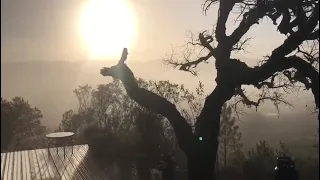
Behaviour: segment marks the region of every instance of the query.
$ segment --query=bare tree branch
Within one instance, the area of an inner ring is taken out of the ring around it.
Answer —
[[[199,40],[200,39],[195,39],[195,36],[193,32],[192,31],[188,31],[187,36],[186,34],[188,41],[186,42],[186,46],[190,45],[194,46],[198,46],[203,47]]]
[[[318,25],[319,17],[318,18],[319,10],[319,4],[316,4],[310,17],[303,27],[301,27],[295,32],[290,35],[284,42],[284,43],[274,50],[273,51],[271,57],[271,58],[276,57],[276,58],[280,58],[284,57],[292,52],[299,47],[302,42],[306,40],[308,36],[312,33],[317,26]]]
[[[319,74],[310,64],[299,57],[295,56],[286,57],[286,58],[278,59],[272,59],[274,60],[269,59],[265,64],[253,68],[249,68],[250,70],[246,73],[245,78],[242,78],[242,84],[246,84],[249,85],[251,84],[256,86],[257,85],[261,82],[270,77],[277,72],[279,72],[292,68],[296,69],[299,73],[294,77],[297,81],[304,82],[299,78],[302,77],[309,78],[311,82],[307,85],[311,88],[315,98],[317,108],[319,105]]]
[[[190,141],[193,141],[194,137],[193,135],[191,126],[187,122],[180,114],[178,110],[176,109],[175,105],[171,103],[167,100],[148,90],[139,87],[135,78],[132,72],[125,63],[120,63],[125,61],[121,59],[118,64],[109,68],[103,68],[100,73],[104,76],[110,76],[116,79],[120,79],[122,82],[130,98],[131,98],[143,107],[144,107],[167,118],[171,124],[175,132],[179,142],[179,146],[183,149],[187,151],[186,147],[190,145]]]
[[[163,60],[164,63],[173,66],[174,68],[178,67],[179,69],[180,70],[190,72],[191,74],[196,76],[197,75],[197,71],[196,68],[199,64],[203,62],[208,63],[208,61],[212,56],[213,54],[210,52],[206,54],[208,55],[202,56],[201,50],[200,53],[200,57],[197,58],[199,59],[194,60],[190,60],[195,57],[192,56],[195,54],[195,48],[193,45],[193,48],[186,47],[186,48],[182,53],[182,57],[179,58],[174,55],[176,54],[173,53],[165,58]]]
[[[319,39],[319,29],[317,30],[309,35],[308,34],[307,40],[314,40]]]
[[[275,107],[279,114],[279,106],[280,104],[284,104],[290,106],[292,106],[292,104],[285,99],[284,94],[281,93],[277,91],[275,91],[271,93],[268,91],[262,91],[261,95],[260,93],[258,99],[259,100],[254,101],[250,100],[246,94],[245,96],[245,93],[243,89],[240,88],[242,87],[238,87],[236,90],[236,95],[238,95],[242,98],[235,103],[237,104],[241,102],[243,104],[249,107],[254,106],[256,109],[256,111],[258,107],[267,100],[269,100],[273,103]]]
[[[199,39],[194,39],[193,33],[190,32],[189,40],[186,45],[184,50],[182,53],[182,60],[177,60],[172,51],[171,55],[164,59],[163,62],[167,64],[171,65],[174,67],[179,67],[179,71],[180,70],[189,72],[194,75],[197,75],[197,71],[195,69],[200,63],[204,62],[208,63],[208,60],[215,55],[216,51],[216,50],[211,44],[214,40],[213,36],[206,33],[208,31],[204,31],[201,33],[199,33]],[[192,55],[195,54],[196,48],[196,46],[202,47],[203,49],[201,49],[198,56],[200,56],[195,60],[191,60]],[[209,52],[205,55],[203,55],[203,53],[204,49],[208,50]],[[189,46],[190,44],[192,47],[191,49]]]
[[[189,45],[200,47],[209,52],[202,57],[191,60],[191,53],[187,52],[182,55],[183,63],[178,63],[173,57],[169,58],[168,62],[175,66],[179,66],[181,70],[195,72],[192,68],[196,67],[200,62],[207,62],[212,55],[216,60],[215,67],[217,71],[216,86],[210,95],[206,97],[203,107],[195,123],[195,134],[192,133],[192,128],[181,115],[175,106],[166,99],[159,96],[143,88],[139,87],[132,72],[124,62],[125,59],[115,66],[108,68],[103,68],[100,73],[105,76],[111,76],[122,81],[127,92],[130,97],[142,106],[167,118],[171,124],[175,132],[180,146],[187,155],[189,163],[189,179],[196,179],[206,176],[211,180],[215,174],[211,173],[215,166],[216,154],[218,150],[218,140],[220,128],[220,116],[222,107],[224,103],[233,97],[239,98],[235,104],[242,104],[257,107],[267,100],[271,101],[279,112],[279,104],[291,105],[285,98],[286,90],[297,87],[295,83],[302,82],[307,89],[311,89],[315,99],[315,103],[317,108],[319,107],[319,73],[316,69],[310,62],[315,62],[311,55],[304,51],[298,48],[301,44],[310,39],[314,40],[318,39],[319,18],[319,0],[292,0],[292,2],[287,0],[219,0],[219,7],[218,17],[214,35],[208,35],[205,31],[199,34],[199,38],[197,42],[192,41]],[[252,26],[265,16],[269,17],[275,22],[277,20],[281,21],[278,27],[280,33],[289,37],[278,47],[272,51],[271,56],[261,65],[251,68],[244,63],[236,59],[230,57],[233,50],[243,50],[245,44],[248,40],[240,41]],[[230,36],[226,36],[226,23],[231,12],[235,5],[241,5],[241,9],[240,14],[243,18],[239,25]],[[256,101],[250,98],[241,87],[243,85],[253,85],[259,89],[261,93],[258,96]],[[218,0],[206,0],[203,6],[204,14]],[[297,55],[289,55],[298,49]],[[204,138],[201,142],[197,141],[197,137]],[[218,42],[214,48],[214,40]]]
[[[245,49],[248,44],[251,39],[252,41],[252,38],[247,38],[243,40],[240,40],[233,46],[232,51],[245,51]]]
[[[303,59],[310,63],[319,73],[319,38],[318,40],[314,40],[310,42],[307,41],[306,44],[300,46],[297,51],[297,55],[301,55]]]
[[[201,57],[197,60],[185,63],[176,63],[172,65],[179,66],[181,67],[179,69],[184,71],[188,71],[192,73],[194,75],[196,75],[195,71],[193,71],[189,68],[196,68],[199,63],[206,61],[211,57],[212,57],[212,55],[210,52],[207,56]]]
[[[212,54],[215,54],[216,52],[215,48],[214,48],[209,44],[211,43],[215,40],[214,39],[211,35],[206,34],[207,31],[203,31],[205,32],[199,33],[199,40],[202,46],[207,48]]]
[[[266,87],[269,89],[281,89],[286,92],[287,92],[287,89],[292,89],[299,90],[301,87],[298,85],[294,83],[299,82],[295,77],[298,72],[293,70],[294,69],[289,69],[291,70],[286,70],[282,72],[278,72],[274,74],[269,78],[271,80],[269,81],[266,80],[255,85],[254,86],[259,89]]]
[[[297,70],[297,72],[293,78],[305,84],[307,88],[311,88],[314,95],[315,96],[316,106],[319,107],[319,75],[317,71],[309,64],[298,56],[284,57],[299,47],[302,42],[306,39],[309,34],[313,32],[318,23],[318,16],[315,14],[319,12],[319,4],[316,4],[306,24],[308,26],[300,28],[295,32],[290,35],[284,42],[284,43],[274,50],[266,63],[260,66],[253,68],[247,68],[250,69],[242,79],[243,84],[249,84],[258,85],[259,83],[272,76],[274,73],[283,71],[287,69],[293,68]],[[308,78],[312,81],[310,82],[305,78]]]
[[[244,6],[242,11],[241,11],[239,16],[243,14],[243,18],[240,24],[239,25],[233,32],[230,36],[231,45],[234,45],[240,41],[240,40],[248,31],[254,24],[259,23],[257,22],[267,14],[265,13],[271,9],[266,7],[268,6],[266,5],[260,5],[255,7],[251,9],[247,12],[244,12],[246,7],[249,5],[245,5],[245,8]]]
[[[244,109],[244,106],[240,106],[240,104],[243,104],[241,99],[239,97],[235,96],[233,96],[233,98],[228,102],[230,102],[230,106],[233,110],[233,111],[236,115],[238,120],[240,120],[240,115],[242,115],[247,114]]]
[[[228,19],[228,17],[232,9],[236,2],[235,0],[225,0],[219,2],[219,7],[217,23],[215,34],[216,40],[217,40],[219,44],[229,44],[229,38],[227,38],[226,33],[226,23]]]
[[[212,5],[215,3],[218,3],[218,0],[205,0],[205,1],[202,5],[202,9],[204,14],[205,14],[206,16],[207,12],[211,6]]]

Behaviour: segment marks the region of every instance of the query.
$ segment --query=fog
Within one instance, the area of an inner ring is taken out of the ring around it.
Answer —
[[[42,112],[44,116],[43,123],[51,129],[55,129],[62,119],[62,114],[67,110],[76,108],[77,101],[72,91],[80,85],[88,84],[95,88],[97,84],[110,82],[113,79],[102,77],[99,73],[99,69],[103,66],[108,66],[116,62],[97,62],[27,62],[1,63],[1,96],[7,99],[10,99],[15,96],[21,96],[28,100],[31,105],[39,108]],[[318,127],[315,113],[311,114],[309,110],[305,105],[312,106],[313,99],[310,92],[302,92],[299,99],[291,97],[291,101],[295,104],[295,108],[282,107],[279,116],[275,114],[271,105],[266,105],[262,107],[256,113],[255,109],[247,109],[245,115],[240,116],[238,122],[243,135],[244,147],[252,147],[258,140],[267,140],[270,144],[275,145],[281,140],[290,146],[295,146],[296,153],[309,152],[317,152],[311,146],[317,142],[318,136],[314,136]],[[160,80],[169,80],[173,82],[183,84],[190,89],[194,88],[200,79],[204,83],[206,92],[209,93],[213,86],[214,72],[208,67],[202,69],[199,77],[193,77],[187,73],[177,71],[169,68],[161,67],[164,73],[153,73],[158,72],[161,65],[160,61],[148,62],[128,63],[137,77],[141,77],[145,79]]]

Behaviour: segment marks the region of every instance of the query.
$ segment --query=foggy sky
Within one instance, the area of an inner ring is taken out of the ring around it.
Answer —
[[[72,90],[80,85],[89,84],[93,86],[108,81],[99,74],[100,66],[112,65],[113,61],[106,60],[102,62],[88,62],[88,52],[83,49],[79,26],[79,19],[85,0],[1,0],[1,64],[6,66],[1,66],[1,96],[9,99],[15,96],[23,96],[33,104],[39,106],[46,106],[44,114],[46,119],[51,110],[51,117],[45,121],[49,124],[55,124],[61,120],[61,114],[75,103]],[[160,60],[164,57],[166,53],[170,53],[172,46],[176,47],[185,44],[187,29],[196,33],[209,28],[216,23],[217,11],[217,6],[213,7],[205,17],[201,9],[202,0],[128,0],[127,2],[133,10],[137,23],[137,32],[133,48],[129,50],[129,58],[128,63],[137,77],[158,80],[168,80],[183,84],[192,89],[197,85],[198,81],[203,81],[208,94],[214,87],[215,70],[212,64],[202,65],[199,77],[192,77],[189,73],[175,71],[171,68],[162,65]],[[270,54],[272,50],[283,42],[284,36],[277,32],[276,27],[269,21],[264,19],[262,23],[253,27],[246,36],[255,38],[247,49],[248,53],[240,53],[235,56],[250,65],[255,65],[257,61],[265,55]],[[303,92],[299,99],[291,97],[295,104],[299,104],[297,109],[303,108],[305,104],[313,103],[309,92]],[[236,14],[232,14],[227,25],[228,34],[235,28],[233,20]],[[262,107],[262,112],[266,114],[274,112],[269,106]],[[283,113],[290,113],[295,110],[285,108]],[[123,49],[118,49],[120,54]],[[305,108],[301,112],[306,113]]]
[[[89,53],[83,48],[79,25],[81,12],[86,0],[56,0],[52,1],[40,0],[1,0],[1,42],[2,46],[1,61],[29,61],[33,60],[44,61],[86,61]],[[130,58],[136,61],[147,61],[159,59],[171,50],[171,45],[175,46],[179,46],[185,43],[186,37],[186,31],[190,30],[196,33],[207,29],[216,23],[217,11],[217,6],[214,6],[210,11],[207,16],[203,15],[201,7],[203,0],[127,0],[127,2],[133,10],[136,21],[137,31],[133,48],[129,50],[130,54]],[[284,37],[277,32],[275,27],[269,20],[264,20],[262,24],[250,30],[249,36],[255,38],[248,50],[251,54],[242,55],[244,61],[255,60],[267,54],[283,41]],[[228,23],[227,30],[229,33],[235,27],[233,20],[236,14],[232,14]]]

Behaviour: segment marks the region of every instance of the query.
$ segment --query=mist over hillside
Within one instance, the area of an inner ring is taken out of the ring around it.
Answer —
[[[73,93],[74,89],[81,85],[88,84],[95,88],[98,84],[111,82],[111,78],[102,77],[99,73],[101,67],[115,64],[115,62],[100,62],[23,62],[1,63],[1,96],[7,99],[10,99],[15,96],[21,96],[30,102],[31,105],[36,106],[41,110],[44,115],[43,123],[53,129],[59,124],[65,111],[76,108],[76,99]],[[316,115],[310,115],[309,111],[304,105],[312,103],[312,96],[303,94],[299,100],[295,100],[296,106],[294,109],[282,108],[280,117],[266,113],[272,107],[263,107],[260,111],[256,112],[252,109],[247,111],[247,114],[241,116],[239,122],[240,128],[243,134],[244,147],[252,147],[258,140],[266,140],[273,145],[277,145],[280,140],[284,141],[289,147],[294,146],[297,153],[302,153],[309,149],[308,151],[313,152],[314,150],[310,147],[317,142],[317,136],[313,136],[316,132],[317,124]],[[163,74],[156,74],[159,70],[160,63],[148,62],[138,62],[129,64],[137,77],[141,77],[145,79],[160,80],[169,80],[176,83],[185,84],[186,87],[191,88],[196,86],[199,80],[203,81],[209,91],[212,84],[212,71],[205,70],[202,76],[197,79],[189,75],[179,76],[179,79],[175,78],[179,72],[164,68]]]
[[[60,122],[62,115],[66,110],[75,108],[76,104],[76,99],[73,93],[73,90],[82,85],[88,84],[95,88],[99,84],[108,83],[113,79],[109,77],[107,78],[100,75],[100,67],[109,66],[117,63],[110,61],[102,62],[98,61],[80,62],[57,62],[39,61],[37,62],[1,62],[1,95],[6,98],[10,99],[16,96],[21,96],[28,100],[31,104],[40,108],[44,115],[44,124],[51,126],[56,126]],[[172,78],[184,72],[173,71],[171,68],[167,70],[164,68],[163,74],[153,73],[159,71],[159,66],[161,66],[160,60],[158,64],[151,62],[145,62],[129,63],[130,69],[131,67],[137,77],[141,77],[148,80],[169,80],[176,83],[183,84],[188,88],[194,87],[198,83],[199,79],[194,78],[190,80],[191,75],[184,73],[185,76],[180,76],[183,78]],[[202,79],[205,83],[206,78]]]
[[[315,119],[317,118],[316,114],[311,114],[305,111],[301,110],[295,112],[283,114],[279,116],[269,116],[262,114],[259,112],[251,112],[244,116],[242,116],[238,122],[240,129],[242,133],[242,138],[243,144],[245,149],[250,147],[254,147],[255,143],[261,140],[268,141],[270,145],[279,147],[279,143],[280,141],[284,142],[287,147],[296,155],[307,155],[318,156],[318,148],[311,147],[315,144],[319,142],[319,137],[317,133],[318,121]]]

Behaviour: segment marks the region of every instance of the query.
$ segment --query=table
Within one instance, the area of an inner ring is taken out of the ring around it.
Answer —
[[[46,137],[48,140],[48,149],[49,155],[50,153],[49,149],[51,144],[54,144],[56,148],[58,155],[58,149],[57,145],[63,144],[64,154],[64,160],[65,158],[65,146],[71,144],[72,148],[72,155],[73,153],[73,139],[74,133],[72,132],[54,132],[56,133],[51,133],[46,135]]]

